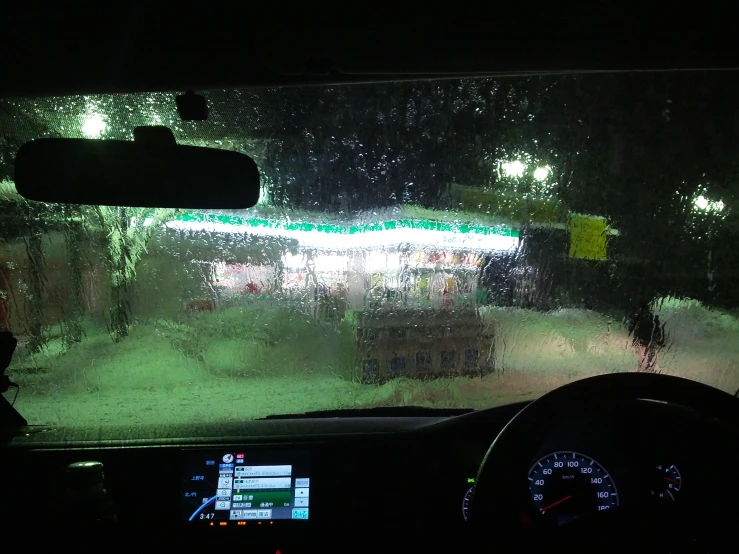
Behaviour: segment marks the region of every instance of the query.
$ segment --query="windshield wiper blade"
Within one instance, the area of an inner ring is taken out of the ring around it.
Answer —
[[[475,410],[468,408],[434,408],[418,406],[402,406],[400,407],[383,407],[339,409],[311,411],[302,413],[288,414],[280,414],[270,415],[260,419],[264,420],[287,419],[326,418],[381,417],[450,417],[470,413]]]

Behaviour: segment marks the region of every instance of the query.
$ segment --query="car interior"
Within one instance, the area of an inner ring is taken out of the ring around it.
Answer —
[[[264,553],[333,552],[596,551],[707,552],[735,550],[739,484],[731,469],[739,456],[739,290],[737,282],[739,102],[739,53],[728,23],[711,19],[559,8],[531,15],[510,7],[467,17],[407,17],[391,10],[369,15],[261,14],[251,11],[185,13],[177,12],[72,15],[59,9],[12,14],[3,25],[0,100],[0,448],[4,552],[74,549],[197,551],[225,548]]]

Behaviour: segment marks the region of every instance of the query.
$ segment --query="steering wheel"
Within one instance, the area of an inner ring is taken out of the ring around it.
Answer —
[[[489,448],[478,471],[469,510],[469,521],[472,537],[481,544],[487,542],[497,550],[505,543],[519,551],[540,544],[548,549],[566,548],[570,551],[584,549],[600,551],[638,546],[644,547],[651,528],[660,524],[650,515],[645,522],[644,514],[628,513],[621,508],[597,513],[571,524],[558,527],[533,512],[528,489],[528,473],[532,460],[551,429],[568,418],[587,416],[600,410],[607,410],[620,403],[646,399],[679,405],[691,409],[717,425],[725,424],[735,442],[735,433],[739,427],[739,401],[731,395],[707,385],[677,377],[644,373],[615,373],[583,379],[553,390],[525,407],[502,430]],[[734,510],[727,518],[736,517],[739,498],[733,497],[722,509]],[[680,535],[681,523],[673,520],[670,524],[671,535]],[[663,547],[672,548],[660,543],[662,535],[653,533],[652,538]],[[639,544],[620,542],[628,539],[639,536]],[[730,452],[738,453],[737,441],[728,447]],[[679,547],[687,546],[684,540]]]

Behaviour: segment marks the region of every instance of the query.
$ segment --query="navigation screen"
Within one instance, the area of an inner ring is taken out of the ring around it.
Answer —
[[[310,499],[310,479],[307,453],[264,451],[245,451],[199,451],[186,453],[186,460],[182,491],[184,514],[189,522],[213,526],[231,526],[246,525],[248,521],[295,520],[305,520],[309,519]]]

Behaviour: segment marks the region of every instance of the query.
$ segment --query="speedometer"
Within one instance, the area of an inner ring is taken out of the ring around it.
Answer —
[[[542,514],[554,517],[560,524],[586,514],[610,509],[619,505],[619,499],[615,484],[609,473],[595,460],[580,453],[569,451],[551,453],[537,461],[529,471],[529,489],[536,509]]]

